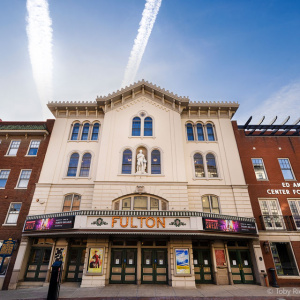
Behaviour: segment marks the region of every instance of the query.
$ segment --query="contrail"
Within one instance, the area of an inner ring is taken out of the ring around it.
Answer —
[[[27,13],[28,11],[27,24],[28,48],[32,67],[33,75],[42,107],[44,116],[45,118],[47,110],[46,107],[47,102],[52,100],[52,71],[53,67],[52,50],[52,21],[50,17],[48,4],[47,0],[27,0]]]
[[[138,30],[138,33],[135,39],[134,43],[125,72],[123,80],[121,86],[121,88],[132,83],[134,80],[140,64],[149,38],[158,13],[161,5],[162,0],[146,0],[145,7],[142,14],[142,18],[139,24],[140,26]]]

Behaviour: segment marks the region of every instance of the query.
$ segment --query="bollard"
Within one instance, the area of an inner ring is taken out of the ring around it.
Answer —
[[[279,288],[279,287],[277,283],[276,277],[275,270],[274,268],[269,268],[270,274],[271,272],[272,282],[272,287],[274,287]]]
[[[62,271],[62,262],[60,261],[55,261],[52,266],[52,271],[50,279],[49,287],[48,291],[47,300],[57,300],[59,295],[61,279]]]

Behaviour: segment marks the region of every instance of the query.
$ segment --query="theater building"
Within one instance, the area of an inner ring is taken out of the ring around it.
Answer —
[[[259,243],[256,225],[232,127],[231,119],[238,108],[238,103],[191,102],[188,98],[181,97],[145,81],[141,81],[105,97],[99,97],[93,102],[55,102],[48,105],[56,120],[41,174],[24,227],[21,244],[11,288],[24,285],[40,285],[48,282],[52,262],[58,259],[63,261],[63,281],[81,282],[81,287],[103,286],[111,283],[152,284],[168,284],[173,286],[194,287],[198,283],[225,284],[253,283],[264,284],[265,268]]]
[[[30,207],[35,188],[35,184],[38,180],[47,148],[51,131],[55,120],[48,120],[45,122],[8,122],[0,120],[0,289],[7,289],[10,281],[18,250],[21,238],[23,226]]]
[[[300,266],[300,165],[300,139],[299,135],[300,125],[296,123],[290,125],[286,123],[279,125],[274,124],[276,119],[269,125],[260,124],[258,125],[251,125],[250,120],[244,125],[237,126],[236,122],[233,123],[235,133],[246,181],[248,185],[250,198],[259,233],[259,238],[266,267],[268,271],[269,281],[273,284],[270,269],[274,268],[278,286],[299,286],[300,282],[299,270]]]

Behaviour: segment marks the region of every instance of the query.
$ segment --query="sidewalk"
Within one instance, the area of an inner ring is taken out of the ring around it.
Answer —
[[[222,300],[223,299],[244,299],[242,300],[255,299],[281,300],[288,299],[300,299],[300,287],[278,288],[269,288],[256,285],[225,285],[221,286],[213,285],[199,285],[194,289],[186,289],[176,288],[165,285],[109,285],[104,287],[92,288],[80,288],[79,284],[69,283],[63,283],[61,287],[59,299],[69,300],[80,299],[131,299],[135,300],[140,299],[154,300],[163,299],[167,300],[174,299],[188,299],[197,298]],[[48,290],[48,287],[39,287],[37,288],[23,289],[4,291],[0,291],[0,300],[25,299],[46,299]]]

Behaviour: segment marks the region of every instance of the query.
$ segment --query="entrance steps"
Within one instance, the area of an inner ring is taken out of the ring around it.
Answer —
[[[17,289],[25,289],[41,287],[48,286],[49,284],[50,283],[40,282],[34,282],[26,281],[24,282],[19,282],[17,286]]]

